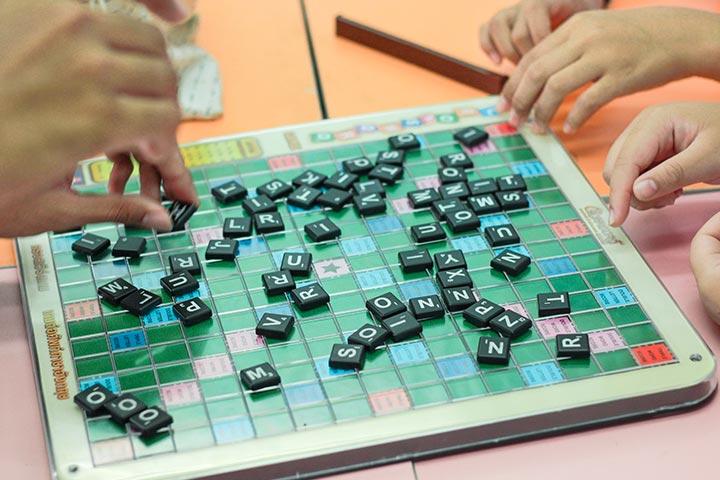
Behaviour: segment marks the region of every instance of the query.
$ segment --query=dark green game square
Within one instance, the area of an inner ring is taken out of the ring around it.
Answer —
[[[390,267],[391,273],[398,283],[408,282],[410,281],[422,279],[428,279],[432,277],[429,276],[427,271],[406,273],[402,271],[402,269],[399,265],[395,265]],[[390,252],[386,252],[386,257],[389,261],[393,261],[397,258],[397,254],[400,250]]]
[[[544,224],[544,221],[542,217],[536,209],[531,209],[527,210],[513,212],[509,212],[506,214],[514,226],[518,227],[538,225]]]
[[[574,311],[592,310],[600,307],[595,297],[592,293],[588,292],[584,292],[582,293],[575,293],[571,294],[570,298],[571,310]]]
[[[519,135],[513,135],[498,137],[494,137],[492,140],[498,148],[504,148],[521,147],[527,145],[523,137]],[[511,158],[518,160],[527,160],[535,157],[531,150],[527,149],[515,150],[519,152],[523,152],[523,154],[516,157],[512,156],[508,156],[509,160]],[[504,152],[506,155],[513,152]]]
[[[105,336],[98,336],[100,337],[95,337],[72,342],[72,348],[74,357],[80,357],[108,352],[108,344]]]
[[[270,358],[265,348],[258,348],[255,349],[234,354],[232,356],[235,369],[239,371],[253,365],[257,365],[266,362],[270,362]]]
[[[361,380],[364,382],[366,389],[370,394],[402,387],[402,383],[395,372],[391,370],[385,370],[387,371],[373,372],[368,372],[362,371],[360,374]]]
[[[484,376],[490,392],[495,393],[500,393],[524,387],[525,385],[523,379],[515,368],[495,371],[485,372]]]
[[[218,313],[224,313],[246,309],[250,308],[249,299],[245,293],[238,294],[231,294],[214,298],[214,303]]]
[[[313,262],[338,258],[343,256],[342,252],[337,244],[316,244],[312,245],[307,245],[307,251],[313,255]]]
[[[486,167],[490,166],[503,165],[504,161],[501,153],[497,152],[490,152],[477,155],[472,155],[472,159],[476,167]]]
[[[508,283],[507,277],[501,272],[491,268],[484,268],[476,271],[471,271],[470,275],[474,285],[477,288],[482,288],[490,286],[503,285],[507,285]]]
[[[364,270],[377,268],[385,266],[385,262],[381,254],[377,253],[368,253],[361,255],[356,255],[348,258],[351,266],[354,271]]]
[[[332,151],[334,158],[337,160],[359,157],[363,156],[362,148],[358,145],[347,145],[349,146],[334,148]]]
[[[345,376],[335,379],[327,379],[323,381],[323,386],[327,396],[331,400],[342,398],[355,397],[365,395],[357,376],[353,375],[351,376]]]
[[[299,409],[293,409],[292,413],[298,429],[303,429],[333,423],[333,417],[329,407],[323,404]]]
[[[367,399],[363,397],[364,398],[359,398],[332,402],[332,407],[338,422],[342,421],[351,420],[368,417],[372,415],[372,411],[368,403]]]
[[[152,368],[144,370],[126,373],[122,373],[118,375],[120,386],[123,391],[149,387],[156,385],[156,379]]]
[[[323,339],[307,340],[307,344],[311,354],[313,358],[318,358],[329,355],[333,345],[340,342],[341,338],[339,336]]]
[[[205,173],[205,177],[210,180],[228,177],[234,177],[238,174],[234,164],[222,164],[220,165],[216,165],[208,166],[204,168]]]
[[[452,143],[455,141],[453,137],[453,131],[441,131],[437,132],[430,132],[423,135],[428,145],[434,145],[448,143]]]
[[[423,337],[427,339],[449,335],[454,335],[458,332],[451,319],[443,317],[438,319],[426,320],[422,322],[423,330]]]
[[[59,269],[56,271],[59,285],[65,285],[73,283],[91,282],[93,280],[91,269],[87,267],[81,266],[82,267]]]
[[[214,296],[236,292],[240,292],[244,290],[243,284],[241,279],[237,277],[230,277],[232,278],[218,279],[213,279],[208,281],[209,288]]]
[[[98,442],[115,438],[122,437],[127,435],[127,431],[125,427],[119,425],[108,417],[109,418],[95,419],[87,422],[88,437],[91,442]]]
[[[547,240],[551,240],[555,238],[553,232],[548,226],[544,225],[536,225],[538,226],[518,227],[518,233],[521,239],[522,239],[527,243]]]
[[[651,323],[644,323],[642,324],[634,325],[618,328],[618,330],[625,340],[627,345],[635,345],[654,342],[661,339],[659,334]]]
[[[427,149],[422,149],[418,150],[414,150],[406,152],[405,160],[406,158],[406,164],[414,164],[420,162],[426,162],[433,159],[432,153]]]
[[[247,159],[240,162],[235,163],[240,174],[246,174],[250,173],[267,171],[269,167],[267,162],[265,159],[247,160]]]
[[[211,279],[221,277],[226,277],[238,274],[238,268],[235,262],[225,261],[212,261],[204,264],[203,267],[204,274],[207,279]]]
[[[174,383],[194,379],[195,375],[191,363],[182,363],[182,364],[156,368],[160,384]]]
[[[405,226],[412,226],[424,223],[429,223],[435,221],[435,218],[429,210],[420,210],[405,214],[399,215],[399,217]]]
[[[617,325],[626,325],[626,324],[642,322],[647,320],[647,316],[638,305],[627,306],[609,309],[608,312],[613,321]]]
[[[202,391],[205,398],[211,398],[238,394],[240,390],[237,377],[233,376],[225,376],[200,380],[199,383]]]
[[[308,354],[304,344],[296,342],[297,343],[285,343],[270,345],[270,351],[275,364],[278,365],[283,365],[295,362],[308,360]]]
[[[328,150],[315,150],[311,151],[302,152],[300,155],[301,160],[304,165],[312,165],[318,163],[327,162],[331,160],[330,153]]]
[[[312,381],[316,380],[314,365],[306,362],[306,363],[295,364],[278,367],[277,371],[281,378],[284,385],[289,385],[294,383]]]
[[[518,365],[522,365],[549,360],[551,356],[543,342],[533,342],[522,344],[512,345],[511,351]]]
[[[547,222],[552,223],[565,220],[577,219],[577,214],[571,206],[566,204],[567,205],[562,205],[547,207],[542,208],[541,210],[547,221]]]
[[[181,430],[206,425],[208,424],[207,414],[203,405],[199,404],[190,405],[174,406],[168,408],[168,413],[174,417],[173,429]]]
[[[562,240],[562,242],[570,253],[579,253],[599,249],[599,245],[595,239],[591,236],[583,236],[585,237],[580,237]]]
[[[393,199],[405,198],[409,192],[413,191],[417,189],[416,185],[412,182],[402,182],[394,185],[386,186],[386,194],[388,198]]]
[[[355,291],[357,287],[356,283],[351,275],[343,275],[343,276],[325,279],[322,280],[322,286],[328,294],[334,294],[342,292],[348,292]]]
[[[136,259],[131,259],[127,260],[129,268],[131,274],[135,275],[147,272],[159,270],[163,270],[163,264],[159,254],[150,254],[148,255],[144,255],[140,258]]]
[[[447,402],[448,398],[448,393],[442,384],[435,384],[434,385],[430,385],[411,387],[408,390],[413,403],[415,406],[419,406],[443,403]]]
[[[416,180],[425,177],[430,176],[437,175],[437,165],[433,163],[415,163],[408,165],[405,167],[410,175]]]
[[[511,168],[506,166],[498,166],[496,167],[482,168],[479,174],[483,177],[496,177],[514,174]]]
[[[93,283],[83,283],[81,284],[77,284],[60,287],[60,291],[63,302],[68,303],[82,300],[95,298],[97,296],[95,287]]]
[[[564,255],[565,251],[559,242],[554,240],[528,244],[527,247],[531,254],[535,259],[540,259]]]
[[[70,337],[74,338],[102,333],[104,332],[104,326],[101,318],[90,319],[70,322],[66,322]]]
[[[146,329],[146,336],[150,345],[183,339],[183,335],[179,325],[176,324],[162,326],[149,328]]]
[[[256,320],[255,316],[251,310],[246,310],[246,311],[224,314],[219,316],[221,326],[224,332],[231,332],[239,330],[254,329],[256,324]]]
[[[358,222],[354,223],[346,223],[342,225],[342,238],[346,239],[354,237],[366,236],[370,234],[369,233],[367,227],[363,223]],[[310,221],[306,223],[311,223]]]
[[[252,303],[256,308],[261,307],[267,305],[273,305],[287,302],[287,296],[284,294],[270,296],[266,294],[264,290],[260,290],[261,286],[259,285],[250,285],[250,287],[257,289],[250,293],[250,299]],[[254,280],[261,283],[259,278]]]
[[[342,332],[352,332],[356,330],[369,321],[370,320],[366,316],[359,312],[359,313],[337,315],[337,321]]]
[[[386,350],[383,348],[370,352],[366,352],[365,363],[365,371],[389,370],[393,370],[393,364]]]
[[[503,304],[516,303],[518,299],[511,286],[498,286],[496,287],[491,287],[483,289],[482,292],[483,298],[487,298],[487,299],[499,304]]]
[[[244,186],[249,190],[260,186],[271,181],[275,178],[273,174],[269,172],[262,173],[256,173],[251,175],[247,175],[243,176]]]
[[[552,190],[548,190],[535,192],[531,194],[532,197],[536,205],[541,206],[550,205],[560,203],[566,203],[567,200],[563,193],[558,189],[554,189]]]
[[[487,393],[487,390],[479,376],[470,376],[448,381],[447,384],[453,399],[461,399],[481,396]]]
[[[551,289],[546,280],[543,279],[533,280],[534,281],[520,282],[515,284],[515,287],[522,300],[526,300],[536,298],[538,294],[543,293],[547,293],[551,291]]]
[[[467,352],[461,339],[455,336],[448,336],[450,337],[445,337],[428,340],[427,344],[434,357],[437,358],[465,353]]]
[[[259,437],[276,435],[293,431],[294,427],[293,421],[290,415],[287,411],[281,411],[269,415],[255,416],[253,418],[256,434]]]
[[[589,358],[579,359],[565,359],[558,361],[558,363],[566,378],[570,379],[570,380],[579,378],[588,377],[600,373],[600,371],[596,364]]]
[[[543,189],[552,188],[556,186],[556,184],[552,178],[548,175],[539,175],[541,176],[528,177],[524,179],[528,188],[531,191]]]
[[[223,336],[215,336],[189,342],[189,345],[192,356],[196,358],[216,355],[227,354],[227,349]]]
[[[405,248],[410,248],[411,243],[404,231],[395,232],[379,235],[375,237],[377,243],[384,252],[392,249]]]
[[[372,142],[367,142],[360,145],[362,149],[366,155],[370,155],[370,159],[374,161],[376,159],[372,155],[377,153],[381,151],[389,150],[389,143],[385,140],[379,140]]]
[[[216,317],[212,317],[212,318],[194,325],[184,327],[185,334],[188,339],[192,339],[214,335],[220,335],[221,331],[218,323]]]
[[[365,308],[365,300],[360,293],[348,293],[335,296],[330,301],[335,312],[345,312],[363,309]]]
[[[398,367],[405,384],[410,385],[420,384],[438,381],[438,374],[433,364],[429,363],[413,365],[402,365]]]
[[[585,277],[593,288],[601,288],[619,285],[623,283],[615,269],[606,269],[597,271],[585,272]]]
[[[337,336],[338,332],[334,322],[331,318],[327,318],[319,320],[303,322],[302,328],[303,334],[306,339],[315,339],[332,335]]]
[[[567,275],[549,278],[549,280],[555,290],[560,292],[564,291],[573,292],[587,290],[588,288],[580,274],[570,274],[572,275]]]
[[[234,417],[243,415],[247,413],[243,400],[241,396],[234,396],[232,397],[207,401],[207,410],[209,417],[213,420],[224,418]]]
[[[458,144],[452,144],[448,145],[438,146],[432,148],[432,152],[435,157],[438,158],[444,155],[463,152],[462,147]]]
[[[335,223],[341,225],[349,222],[357,221],[358,218],[353,208],[351,207],[347,207],[337,211],[328,210],[325,215]]]
[[[588,253],[573,255],[573,258],[578,267],[582,270],[596,269],[611,266],[610,262],[606,256],[603,252],[591,252],[593,253]]]
[[[151,348],[151,352],[155,363],[159,364],[164,363],[181,361],[189,359],[187,348],[185,343],[176,343],[174,344],[164,345]]]
[[[117,370],[123,370],[152,365],[147,350],[143,349],[141,350],[137,350],[118,353],[114,355],[115,365]]]
[[[581,332],[585,332],[607,328],[611,327],[612,325],[605,314],[602,310],[572,314],[572,319],[577,328]]]
[[[212,199],[214,198],[209,196],[201,199],[196,213],[200,213],[200,214],[212,212],[214,213],[216,209],[216,202]]]
[[[280,389],[271,389],[273,390],[250,393],[246,392],[245,397],[248,404],[248,409],[253,416],[264,413],[285,411],[286,408],[284,399]]]
[[[490,262],[494,255],[489,251],[484,251],[469,253],[465,253],[466,262],[469,270],[473,270],[481,268],[486,268],[489,266]]]
[[[302,243],[295,232],[280,232],[276,234],[266,235],[265,237],[268,247],[272,250],[281,250],[294,248],[298,248]]]
[[[636,363],[632,355],[628,349],[622,349],[614,351],[596,354],[596,358],[604,371],[611,371],[635,367]]]
[[[113,371],[111,360],[109,355],[103,355],[101,356],[92,357],[84,359],[78,359],[75,361],[77,376],[81,377],[99,375]]]

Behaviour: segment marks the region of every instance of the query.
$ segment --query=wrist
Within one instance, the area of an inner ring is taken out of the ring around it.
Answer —
[[[688,68],[689,74],[714,79],[720,81],[720,15],[708,12],[696,12],[698,16],[693,30],[694,34],[692,37],[694,41],[692,45],[687,45],[688,49],[686,51],[689,63]]]

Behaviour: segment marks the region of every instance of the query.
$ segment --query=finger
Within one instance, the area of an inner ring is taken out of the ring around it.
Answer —
[[[693,239],[690,250],[690,262],[697,281],[699,291],[704,304],[709,314],[716,322],[720,323],[720,300],[717,293],[717,285],[720,281],[720,214],[716,214],[701,228]]]
[[[108,46],[115,50],[120,50],[143,53],[149,55],[167,58],[167,54],[165,38],[159,29],[153,25],[124,15],[103,15],[95,27]]]
[[[119,93],[134,96],[160,96],[176,98],[178,86],[176,73],[172,65],[168,60],[155,58],[136,54],[121,53],[115,55],[112,62],[112,71],[107,77],[112,88]]]
[[[631,207],[637,210],[646,210],[666,207],[674,204],[681,195],[680,193],[672,193],[661,197],[649,202],[643,202],[634,197],[631,200]]]
[[[182,21],[190,15],[190,10],[182,0],[138,0],[139,2],[144,4],[153,12],[162,18],[168,21],[175,22]]]
[[[108,183],[108,191],[112,194],[123,194],[128,181],[133,171],[133,166],[129,154],[125,153],[116,154],[108,155],[108,158],[113,162],[113,166],[110,175]]]
[[[526,18],[517,19],[511,31],[511,39],[516,51],[522,56],[531,50],[533,46],[532,40]]]
[[[526,15],[527,23],[533,45],[538,45],[547,37],[551,34],[551,20],[549,10],[540,2],[535,2],[528,7],[528,14]]]
[[[167,212],[160,204],[142,196],[104,195],[79,195],[74,192],[66,190],[58,190],[50,194],[48,211],[50,215],[53,229],[96,223],[110,222],[135,226],[162,231],[166,231],[172,229],[172,222]]]
[[[140,180],[140,190],[141,194],[149,198],[158,202],[160,201],[160,174],[154,166],[148,163],[140,162],[139,170]]]
[[[634,123],[640,117],[638,116],[627,126],[613,143],[610,148],[608,154],[603,171],[603,175],[605,182],[609,185],[612,173],[620,150],[627,136],[631,130]]]
[[[157,169],[162,179],[164,190],[168,198],[181,201],[185,203],[199,204],[199,200],[190,174],[185,165],[179,150],[176,146],[168,156],[152,163]]]
[[[497,48],[501,56],[509,60],[514,63],[518,62],[521,56],[514,47],[511,37],[511,27],[510,16],[501,12],[490,21],[489,30],[493,43]]]
[[[597,71],[595,67],[582,59],[563,68],[551,76],[546,82],[534,106],[534,119],[536,132],[544,132],[563,101],[565,97],[595,77]],[[518,89],[519,93],[522,86]]]
[[[603,106],[621,94],[622,80],[616,78],[612,76],[604,76],[579,96],[568,115],[563,128],[564,132],[568,134],[576,132],[579,127],[592,115]],[[597,75],[599,71],[593,69],[591,76]]]
[[[481,48],[495,64],[500,65],[502,62],[502,58],[499,53],[493,42],[489,32],[489,24],[484,24],[480,29],[479,35]]]

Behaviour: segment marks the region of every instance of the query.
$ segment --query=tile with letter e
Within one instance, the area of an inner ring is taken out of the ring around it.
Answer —
[[[308,276],[310,273],[312,262],[312,254],[308,253],[303,253],[287,252],[282,255],[281,270],[289,271],[292,275]]]
[[[469,156],[464,152],[457,152],[455,153],[448,154],[440,156],[440,160],[443,166],[448,167],[454,167],[467,169],[469,168],[473,168],[473,163]]]
[[[481,215],[496,213],[503,210],[494,194],[490,193],[473,196],[468,199],[468,203],[470,207],[476,214]]]
[[[406,307],[393,293],[387,293],[371,298],[366,301],[366,307],[371,313],[375,319],[384,319],[405,311]]]
[[[382,184],[378,179],[372,179],[367,181],[361,182],[357,182],[353,184],[352,189],[356,195],[364,195],[369,194],[376,193],[383,197],[386,197],[386,193],[385,189]]]
[[[378,193],[371,193],[373,194],[358,195],[352,198],[358,213],[363,216],[386,212],[386,203],[383,197]]]
[[[117,257],[138,258],[145,252],[147,243],[146,239],[141,237],[132,237],[120,236],[112,249],[112,256]]]
[[[278,339],[284,339],[288,337],[294,325],[295,321],[294,317],[290,315],[286,315],[269,312],[265,312],[262,316],[255,330],[256,334],[269,338]]]
[[[289,184],[283,181],[275,179],[268,182],[264,184],[257,188],[258,193],[266,196],[270,199],[274,201],[280,198],[286,197],[293,191],[293,187]]]
[[[416,209],[430,207],[435,201],[439,201],[441,199],[437,191],[431,188],[427,188],[406,193],[412,207]]]
[[[489,138],[489,134],[485,131],[477,127],[467,127],[453,134],[453,138],[464,146],[470,148],[474,147],[484,142]]]
[[[569,292],[554,292],[550,293],[541,293],[537,295],[538,312],[538,316],[546,316],[566,314],[571,313],[570,298]]]
[[[389,137],[388,140],[391,149],[398,150],[409,150],[416,149],[420,148],[420,143],[418,139],[414,134],[410,133],[403,134]]]
[[[446,220],[447,214],[453,211],[467,208],[466,204],[458,199],[441,199],[443,200],[436,201],[432,203],[432,210],[436,217],[440,220]]]
[[[268,213],[257,214],[252,217],[257,234],[265,234],[282,231],[286,228],[281,216],[278,212],[270,212]]]
[[[205,256],[206,260],[217,260],[234,261],[237,250],[237,240],[231,239],[225,239],[221,240],[210,240],[207,246]]]
[[[401,166],[386,164],[379,164],[372,169],[368,174],[369,178],[378,180],[385,184],[392,185],[394,184],[403,177],[403,169]]]
[[[514,227],[510,224],[505,224],[503,225],[489,226],[484,229],[485,236],[492,247],[496,247],[517,244],[521,242],[518,234]]]
[[[467,286],[463,286],[464,287],[448,288],[442,289],[441,294],[448,311],[455,312],[464,310],[477,301],[471,287]]]
[[[177,273],[185,270],[194,275],[200,275],[201,271],[200,262],[196,253],[181,254],[175,254],[168,257],[172,272]]]
[[[307,170],[298,176],[292,179],[292,184],[298,187],[307,186],[313,188],[317,188],[321,186],[327,178],[327,176],[323,174],[316,172],[312,170]]]
[[[569,334],[558,334],[556,337],[557,357],[583,358],[588,358],[590,354],[589,338],[588,334],[582,333],[573,333]]]
[[[471,195],[481,195],[498,191],[498,187],[495,178],[485,178],[487,179],[482,179],[468,182],[468,186],[470,190]]]
[[[139,433],[141,437],[149,437],[154,435],[161,430],[170,426],[173,422],[173,417],[157,406],[151,406],[129,418],[129,423],[133,429]]]
[[[488,325],[494,330],[501,335],[512,339],[517,337],[529,330],[532,324],[531,320],[511,310],[506,310],[505,312],[489,321]]]
[[[295,287],[295,282],[290,271],[285,270],[271,272],[262,274],[261,278],[265,291],[268,295],[279,295],[294,289]]]
[[[351,188],[354,183],[359,179],[358,175],[352,173],[344,172],[336,172],[325,181],[325,186],[331,188],[347,191]]]
[[[212,311],[200,298],[193,298],[193,299],[174,304],[173,307],[173,311],[177,314],[184,326],[191,326],[207,320],[212,317]]]
[[[200,284],[198,282],[188,271],[184,270],[159,279],[163,289],[171,296],[180,296],[189,293],[198,289]]]
[[[418,321],[441,318],[444,316],[444,310],[438,295],[428,295],[426,296],[417,297],[409,299],[409,309]]]
[[[510,175],[498,177],[496,180],[500,191],[527,190],[526,184],[522,176],[517,174],[513,175]]]
[[[76,394],[73,398],[74,403],[81,407],[88,417],[92,417],[104,414],[106,413],[105,404],[111,400],[116,398],[115,394],[100,384],[95,384]]]
[[[269,212],[277,210],[277,205],[270,198],[262,194],[252,198],[246,198],[242,203],[242,207],[248,214],[253,215],[258,213],[262,213]]]
[[[327,217],[321,220],[304,225],[304,232],[315,242],[322,242],[334,239],[341,235],[341,229]]]
[[[481,337],[479,343],[476,357],[478,362],[482,364],[505,365],[509,364],[510,352],[510,341],[508,338],[500,337],[495,338],[491,337]]]
[[[377,154],[376,159],[376,164],[388,164],[402,166],[405,160],[405,152],[402,150],[391,150],[387,151],[382,151]]]
[[[154,308],[162,303],[161,297],[151,292],[144,289],[140,289],[124,297],[120,301],[120,306],[131,313],[139,317],[145,315]]]
[[[365,347],[361,345],[345,344],[333,344],[329,359],[329,364],[330,368],[339,369],[354,369],[361,370],[364,364],[365,352]]]
[[[184,229],[187,222],[198,209],[197,205],[185,203],[178,201],[174,201],[168,208],[168,212],[170,216],[172,224],[171,232],[176,232]]]
[[[505,191],[496,193],[498,201],[502,209],[508,211],[527,208],[529,207],[529,202],[526,193],[518,190],[519,191]]]
[[[233,239],[247,237],[251,235],[252,231],[252,221],[250,217],[231,217],[224,220],[223,229],[223,237]]]
[[[464,182],[467,180],[467,176],[465,170],[461,168],[453,167],[444,167],[439,169],[438,170],[438,177],[442,185],[443,184],[447,184],[459,182]]]
[[[75,252],[92,257],[96,257],[105,252],[105,251],[110,245],[110,240],[104,237],[89,233],[86,233],[79,239],[72,244],[71,249]]]
[[[347,191],[334,188],[330,188],[317,198],[317,203],[322,206],[331,208],[332,210],[337,211],[347,204],[352,199],[352,194]]]
[[[489,321],[505,312],[505,309],[499,305],[486,299],[482,299],[463,310],[463,318],[472,324],[478,327],[483,328],[488,326]]]
[[[506,249],[491,260],[490,265],[494,269],[505,273],[511,276],[517,276],[528,268],[531,262],[530,257],[516,252],[511,249]]]
[[[307,186],[301,186],[292,192],[287,198],[287,204],[304,209],[308,209],[312,208],[322,193],[320,190]]]
[[[110,304],[117,306],[121,299],[137,291],[136,287],[120,277],[116,279],[99,287],[97,291],[101,298]]]
[[[291,297],[296,306],[302,311],[305,311],[326,305],[329,301],[329,296],[321,286],[317,282],[294,289],[290,293]]]
[[[450,251],[442,252],[434,254],[434,261],[439,271],[457,268],[466,268],[467,264],[463,252],[460,250],[452,250]]]
[[[374,167],[373,163],[369,159],[365,157],[356,158],[343,161],[343,169],[347,172],[354,175],[359,176],[364,175],[371,171]]]
[[[124,425],[133,415],[139,413],[147,408],[143,402],[133,395],[128,393],[124,393],[105,403],[105,408],[113,420],[120,425]]]
[[[431,257],[426,249],[414,249],[416,250],[402,251],[398,253],[398,260],[404,273],[409,273],[423,271],[427,269],[431,269],[433,265]]]
[[[436,279],[442,288],[450,288],[466,286],[472,286],[472,281],[467,270],[463,268],[453,269],[443,270],[436,273]]]
[[[475,230],[480,227],[480,221],[475,213],[468,209],[459,209],[448,213],[447,216],[447,222],[453,233],[459,233],[472,230]]]
[[[225,204],[241,200],[247,196],[247,190],[236,181],[233,180],[212,188],[211,193],[219,203]]]
[[[241,370],[240,373],[240,377],[243,384],[247,389],[254,391],[280,384],[281,378],[275,369],[268,363],[264,363]]]
[[[363,346],[369,350],[374,350],[385,343],[385,341],[389,336],[389,332],[381,326],[373,325],[368,323],[362,326],[348,337],[348,343]]]
[[[408,312],[403,312],[396,315],[383,319],[381,322],[384,328],[387,329],[394,341],[399,342],[418,335],[422,332],[422,325]]]
[[[466,199],[469,195],[469,190],[465,182],[458,182],[456,183],[446,184],[439,187],[438,191],[442,199],[450,199],[457,198],[462,200]]]
[[[424,243],[445,239],[447,236],[445,232],[438,222],[431,223],[413,226],[411,228],[411,234],[415,242],[419,244]]]

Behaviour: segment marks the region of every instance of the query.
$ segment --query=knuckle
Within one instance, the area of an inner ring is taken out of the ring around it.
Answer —
[[[547,82],[545,87],[548,94],[552,95],[553,97],[563,95],[565,90],[563,80],[555,76],[550,78]]]
[[[109,220],[115,223],[129,223],[132,219],[132,212],[126,203],[122,202],[117,202],[112,205],[108,210],[108,214]]]
[[[531,82],[536,83],[544,81],[546,75],[544,66],[538,62],[534,62],[527,67],[526,74],[527,77]]]
[[[667,161],[661,177],[665,182],[675,184],[673,183],[681,182],[685,177],[685,167],[681,163],[672,161]]]
[[[74,32],[84,29],[96,19],[96,15],[92,11],[87,8],[84,8],[77,5],[68,6],[68,8],[64,8],[59,14],[58,23],[67,30]]]

